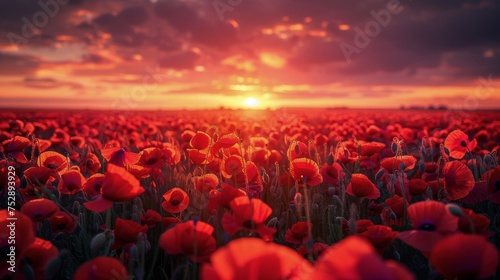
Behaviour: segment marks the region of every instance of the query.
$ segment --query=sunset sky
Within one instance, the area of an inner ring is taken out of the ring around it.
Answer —
[[[73,0],[68,3],[63,0],[0,0],[0,108],[164,109],[237,108],[321,107],[392,108],[411,106],[444,105],[472,110],[478,108],[500,108],[500,5],[498,1],[426,0],[379,1],[313,0],[185,0]]]

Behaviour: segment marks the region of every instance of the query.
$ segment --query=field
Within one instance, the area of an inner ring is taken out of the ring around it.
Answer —
[[[261,110],[221,110],[137,112],[71,111],[0,111],[0,164],[1,200],[0,279],[407,279],[498,279],[500,228],[500,111],[484,111],[301,109]]]

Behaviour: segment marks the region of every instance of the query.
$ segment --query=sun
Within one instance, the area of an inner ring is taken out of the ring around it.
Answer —
[[[249,97],[244,100],[244,104],[248,107],[257,107],[260,103],[261,102],[257,99],[253,97]]]

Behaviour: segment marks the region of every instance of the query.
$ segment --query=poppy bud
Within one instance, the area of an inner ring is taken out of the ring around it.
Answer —
[[[277,217],[273,217],[267,224],[268,227],[272,227],[277,228],[280,226],[279,219],[278,221]]]
[[[131,246],[129,252],[129,256],[131,260],[138,261],[139,259],[139,251],[136,245],[135,244]]]
[[[333,154],[329,154],[326,159],[327,164],[331,166],[334,162],[334,159],[332,155]]]
[[[419,170],[422,175],[425,171],[425,164],[424,162],[420,162],[419,166]]]
[[[327,194],[331,196],[335,195],[336,192],[334,187],[329,187],[327,191],[329,193]]]
[[[59,275],[62,265],[62,261],[60,257],[58,256],[50,261],[47,265],[45,269],[44,274],[45,279],[52,279],[57,275]]]
[[[391,212],[390,210],[389,215],[392,220],[396,220],[397,218],[396,214],[392,211]]]
[[[376,174],[375,177],[376,181],[382,180],[381,179],[385,173],[385,169],[381,168]]]
[[[104,233],[100,233],[96,235],[95,235],[92,240],[90,246],[92,251],[95,251],[103,247],[107,243],[107,239],[105,234]]]
[[[394,142],[391,144],[391,149],[393,153],[396,153],[398,148],[398,144]]]
[[[432,187],[427,187],[426,194],[428,198],[428,199],[432,200],[433,198],[433,192],[431,188]]]
[[[74,201],[73,206],[72,204],[72,209],[73,213],[79,213],[81,212],[80,203],[78,201]]]
[[[457,204],[449,203],[451,204],[447,204],[446,207],[451,214],[457,217],[461,217],[465,215],[464,214],[460,206],[456,205]]]
[[[396,250],[394,250],[393,253],[393,257],[396,261],[400,261],[400,255],[398,251]]]
[[[398,169],[402,170],[405,170],[406,166],[406,164],[402,162],[401,162],[399,167],[401,167]]]
[[[484,160],[485,164],[489,165],[492,161],[493,157],[489,154],[487,154],[486,156],[485,154]]]
[[[35,279],[34,274],[34,272],[32,266],[27,263],[26,262],[23,266],[22,271],[23,275],[27,278],[25,279]]]

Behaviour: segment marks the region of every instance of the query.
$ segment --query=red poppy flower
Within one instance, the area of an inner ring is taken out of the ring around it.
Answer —
[[[189,143],[192,138],[196,133],[194,131],[188,130],[186,130],[182,132],[180,137],[183,142]]]
[[[323,182],[327,184],[336,185],[337,181],[344,176],[344,174],[343,169],[341,165],[337,163],[333,163],[332,166],[326,163],[321,167],[320,171],[320,175],[321,174],[323,178]]]
[[[86,173],[87,172],[92,175],[93,174],[97,173],[101,167],[101,164],[98,158],[95,154],[91,153],[87,154],[87,155],[79,166],[82,173]]]
[[[416,179],[411,179],[409,182],[409,191],[411,195],[419,195],[425,193],[427,189],[428,183],[425,181],[424,180],[415,178]]]
[[[216,189],[211,189],[208,196],[208,201],[207,208],[208,212],[212,214],[213,212],[218,210],[221,206],[221,199],[222,195],[221,191],[220,191]]]
[[[141,233],[145,234],[148,230],[148,226],[144,225],[144,226],[136,222],[119,218],[116,218],[115,222],[114,233],[114,243],[112,247],[113,250],[116,250],[122,247],[126,244],[133,243],[137,242],[138,235]]]
[[[393,172],[396,170],[401,170],[408,171],[414,168],[416,163],[416,158],[410,155],[405,155],[407,156],[401,156],[386,158],[381,160],[380,162],[381,166],[389,172]]]
[[[24,255],[24,260],[28,262],[33,270],[36,279],[40,279],[41,280],[45,279],[44,274],[45,269],[50,262],[58,256],[59,252],[57,248],[49,241],[45,240],[41,238],[36,238],[34,242],[29,246]]]
[[[269,156],[268,160],[269,164],[271,164],[280,163],[282,160],[282,154],[277,150],[273,150],[275,149],[271,150],[271,154]]]
[[[438,273],[449,279],[485,279],[494,275],[499,264],[499,253],[497,248],[482,237],[475,235],[469,235],[457,233],[440,241],[433,249],[430,258],[431,263],[436,269]]]
[[[81,190],[85,187],[86,180],[82,174],[79,171],[75,170],[69,170],[61,175],[61,177],[59,181],[58,189],[60,193],[65,194],[73,194]]]
[[[401,131],[401,135],[403,138],[405,143],[409,144],[413,144],[415,143],[414,139],[415,137],[415,133],[413,129],[409,128],[403,128]]]
[[[444,146],[449,150],[451,157],[458,159],[462,159],[467,151],[472,151],[477,145],[476,139],[469,141],[467,134],[460,130],[454,130],[447,136],[444,142]]]
[[[465,204],[475,204],[483,202],[488,200],[488,188],[487,181],[475,181],[474,186],[467,196],[465,196],[461,201]]]
[[[259,169],[256,165],[256,164],[251,161],[247,161],[245,165],[246,170],[246,174],[248,181],[249,184],[259,185],[260,187],[261,183],[261,178],[260,174]],[[242,171],[237,178],[238,184],[244,184],[244,175],[245,175]],[[261,189],[260,188],[259,192],[263,190]]]
[[[31,142],[28,138],[20,136],[15,136],[14,138],[7,140],[2,143],[4,147],[5,152],[11,157],[15,159],[18,162],[23,164],[28,163],[28,159],[26,157],[23,152],[24,148],[25,148],[31,144]]]
[[[371,220],[365,219],[360,219],[355,222],[355,227],[356,231],[355,233],[359,234],[365,232],[368,228],[369,227],[374,225],[374,224]]]
[[[315,269],[309,279],[322,280],[331,279],[333,274],[337,279],[374,279],[376,274],[376,279],[398,280],[415,279],[415,277],[412,273],[395,261],[384,261],[365,238],[354,236],[349,236],[327,249],[319,258],[316,263]]]
[[[178,218],[172,217],[163,217],[161,223],[162,221],[162,226],[163,228],[167,228],[170,227],[170,226],[181,222]]]
[[[48,218],[52,231],[54,235],[60,232],[73,233],[75,230],[77,226],[77,217],[73,215],[71,215],[63,211],[59,211],[55,213],[55,214]]]
[[[484,235],[488,234],[488,228],[490,224],[490,219],[486,215],[480,214],[476,214],[473,210],[469,209],[462,208],[462,211],[465,216],[459,216],[458,227],[461,232],[470,234],[471,233],[480,234]]]
[[[318,243],[314,243],[311,249],[311,254],[313,259],[316,260],[320,257],[323,252],[327,250],[330,246],[326,244],[317,242]],[[301,245],[297,250],[298,253],[304,257],[306,257],[309,253],[309,251],[305,245]]]
[[[315,162],[308,158],[295,158],[291,163],[290,169],[290,173],[294,179],[299,182],[299,185],[302,185],[304,182],[308,184],[308,186],[316,186],[323,182],[323,178],[321,174],[319,174],[319,170],[318,166]]]
[[[460,199],[468,195],[470,191],[474,188],[474,177],[470,169],[464,164],[458,161],[452,161],[446,163],[443,168],[442,173],[444,177],[445,185],[448,195],[447,199],[453,200]]]
[[[400,196],[395,194],[394,196],[385,200],[385,203],[388,208],[394,213],[396,220],[394,220],[394,217],[390,217],[389,225],[396,225],[401,226],[403,221],[404,212],[404,208],[408,206],[408,203]],[[385,213],[382,213],[382,217],[383,215]]]
[[[69,143],[73,146],[78,147],[76,148],[82,149],[85,145],[85,138],[80,136],[74,136],[70,137]]]
[[[230,205],[231,201],[237,197],[246,196],[247,196],[247,194],[244,190],[240,189],[228,184],[223,183],[222,185],[223,187],[221,191],[221,198],[220,200],[221,206],[227,208],[225,209],[230,209]]]
[[[210,262],[203,265],[201,271],[201,279],[227,280],[234,279],[248,280],[271,279],[307,279],[308,273],[312,270],[312,266],[300,255],[295,251],[287,247],[273,243],[268,243],[256,238],[240,238],[230,242],[225,246],[218,249],[210,258]]]
[[[391,244],[398,236],[398,232],[394,232],[391,227],[386,226],[382,225],[374,225],[366,227],[368,229],[359,235],[367,238],[374,247],[378,252],[381,256]]]
[[[46,186],[51,184],[55,179],[56,178],[52,177],[54,175],[52,170],[46,167],[30,167],[24,171],[24,176],[30,185],[37,187],[40,191],[41,193],[41,189],[40,185]]]
[[[142,222],[146,225],[151,228],[155,226],[158,223],[162,221],[162,218],[160,214],[154,210],[148,209],[144,215],[141,215],[141,222]]]
[[[294,224],[293,224],[291,228],[286,231],[285,237],[285,241],[292,244],[301,244],[306,243],[309,237],[308,234],[308,228],[309,226],[312,230],[313,225],[312,223],[302,222],[298,222]]]
[[[189,197],[185,191],[177,187],[175,187],[166,192],[163,196],[165,200],[162,204],[162,208],[166,210],[167,212],[172,213],[179,213],[185,210],[189,205],[190,200]]]
[[[194,185],[197,190],[203,193],[208,192],[209,192],[214,189],[216,189],[219,184],[219,182],[218,177],[214,174],[209,173],[202,176],[198,176],[193,178],[192,180]]]
[[[79,267],[75,273],[73,277],[74,280],[86,280],[90,279],[99,280],[107,280],[111,279],[122,280],[126,280],[130,279],[128,275],[127,271],[123,264],[115,258],[111,257],[100,256],[86,262]]]
[[[52,170],[54,175],[57,177],[66,171],[67,171],[68,165],[67,159],[62,155],[56,152],[52,151],[47,151],[40,154],[37,161],[37,165],[40,166],[46,167]]]
[[[220,149],[224,148],[228,148],[232,147],[240,141],[238,136],[234,133],[230,133],[222,136],[214,143],[210,149],[210,153],[213,155],[217,155]]]
[[[108,164],[101,190],[101,196],[94,200],[84,203],[84,206],[88,209],[95,212],[102,212],[110,208],[114,202],[121,202],[129,200],[142,194],[145,190],[140,185],[139,181],[131,174],[121,167],[112,164]]]
[[[372,155],[380,153],[385,147],[386,146],[384,143],[376,142],[363,142],[359,145],[361,146],[361,151],[360,155],[363,156],[372,156]]]
[[[52,144],[51,141],[43,139],[36,139],[35,142],[37,147],[39,151],[40,152],[44,152],[49,148],[50,148]]]
[[[490,195],[490,201],[491,201],[497,204],[500,204],[500,166],[498,166],[492,171],[491,172],[488,179],[488,191]]]
[[[108,147],[110,148],[105,148],[100,150],[103,157],[104,158],[110,163],[121,167],[127,166],[135,164],[140,160],[141,156],[140,154],[125,151],[123,148],[117,147]]]
[[[243,168],[243,158],[240,156],[236,155],[232,155],[228,157],[224,157],[221,163],[221,171],[222,175],[226,178],[232,178],[232,177],[237,175],[242,172]]]
[[[88,178],[85,184],[83,189],[84,191],[89,197],[93,198],[101,194],[101,190],[105,177],[105,175],[100,173],[96,173]]]
[[[128,171],[137,179],[139,180],[150,177],[152,172],[152,169],[148,168],[135,164],[128,167]]]
[[[49,140],[52,142],[51,146],[54,147],[60,146],[61,147],[65,146],[69,143],[70,137],[67,132],[60,128],[56,128],[54,132],[54,133]]]
[[[401,232],[398,237],[401,240],[411,246],[419,250],[426,256],[428,256],[435,245],[448,235],[456,231],[458,227],[458,217],[453,216],[446,208],[445,204],[435,201],[427,200],[429,201],[418,202],[413,204],[408,207],[407,212],[414,229],[409,231]]]
[[[209,257],[216,249],[216,242],[214,237],[212,236],[214,228],[210,225],[201,221],[197,221],[196,224],[191,220],[186,222],[177,224],[173,227],[167,230],[160,236],[159,245],[166,253],[174,255],[181,254],[187,255],[192,261],[201,262],[208,261]]]
[[[206,133],[201,131],[197,131],[195,135],[190,139],[190,143],[189,143],[192,148],[199,150],[203,150],[207,149],[210,145],[211,140],[212,140],[210,136]]]
[[[241,196],[233,199],[230,203],[230,207],[233,213],[232,215],[225,213],[221,221],[223,229],[231,235],[233,235],[244,229],[255,232],[261,236],[266,241],[272,240],[273,235],[277,230],[273,228],[267,227],[264,223],[272,213],[272,209],[260,199],[254,199],[250,200],[247,196]]]
[[[164,143],[163,146],[163,158],[169,166],[175,165],[176,164],[180,162],[181,156],[181,151],[180,151],[178,146],[173,146],[172,144],[168,143]]]
[[[251,161],[261,166],[265,166],[271,154],[271,152],[266,148],[260,148],[259,147],[251,149],[250,158]]]
[[[15,267],[17,268],[22,258],[27,250],[34,241],[35,237],[31,220],[28,216],[18,211],[14,211],[14,215],[9,215],[9,211],[2,209],[0,212],[0,226],[2,229],[2,238],[0,238],[0,251],[3,252],[0,258],[0,279],[9,274],[8,268],[13,266],[10,264],[15,263]],[[7,219],[13,217],[18,218],[15,222],[15,227],[8,227],[12,225],[13,221]],[[16,236],[15,244],[11,244],[13,239],[8,236]],[[11,252],[11,247],[15,247],[15,252]],[[9,256],[9,254],[14,255],[14,257]]]
[[[315,135],[314,140],[316,145],[318,146],[322,146],[328,143],[329,138],[326,135],[319,133]]]
[[[378,188],[370,181],[366,175],[359,173],[355,173],[357,174],[352,174],[351,181],[348,185],[346,191],[349,195],[358,197],[362,197],[370,199],[376,199],[380,196],[380,192]]]
[[[307,145],[302,142],[298,141],[293,141],[290,145],[287,151],[287,156],[290,162],[298,158],[310,158],[309,150]]]
[[[163,166],[164,162],[164,153],[161,149],[153,147],[149,148],[147,148],[143,150],[142,150],[140,159],[138,163],[138,165],[140,165],[149,168],[160,168]]]
[[[36,199],[31,200],[24,204],[21,208],[21,212],[26,215],[30,217],[33,222],[39,222],[46,219],[50,217],[59,211],[59,207],[52,201],[44,198]]]
[[[212,159],[212,155],[210,154],[209,153],[208,149],[204,150],[191,149],[187,149],[188,155],[190,159],[194,164],[198,164],[202,165],[203,164],[208,164]]]

